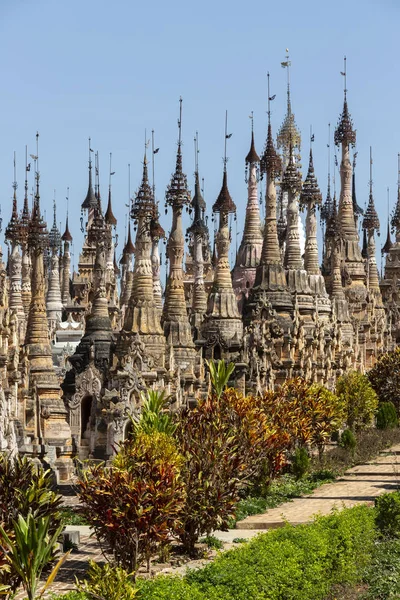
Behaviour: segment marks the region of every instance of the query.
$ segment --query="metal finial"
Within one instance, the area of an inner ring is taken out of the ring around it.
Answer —
[[[330,145],[331,137],[331,125],[332,124],[328,123],[328,142],[327,146],[328,150],[328,186],[330,189],[331,171],[331,162],[330,164],[331,158],[331,143]]]
[[[155,149],[154,136],[154,129],[152,129],[152,179],[152,189],[154,200],[155,198],[155,154],[158,152],[159,148]]]
[[[372,177],[372,166],[373,162],[372,155],[372,148],[370,145],[370,177],[369,182],[370,194],[372,195],[373,180]]]
[[[91,154],[93,151],[91,148],[91,139],[89,136],[88,140],[89,152],[89,167],[90,171],[92,169],[92,165]]]
[[[198,136],[198,132],[197,130],[195,136],[194,141],[195,161],[195,172],[198,173],[199,169],[199,147]]]
[[[342,72],[342,74],[344,78],[344,96],[346,100],[347,94],[347,59],[345,55],[344,58],[344,72]]]
[[[179,149],[181,146],[181,142],[182,144],[181,138],[182,120],[182,103],[183,101],[181,96],[179,100],[180,106],[180,110],[178,124],[179,137],[178,138],[178,143]]]
[[[285,61],[281,62],[282,67],[287,69],[287,104],[288,114],[290,117],[291,111],[290,88],[290,69],[291,63],[289,54],[289,50],[287,47],[286,50]]]
[[[229,134],[227,133],[228,119],[228,112],[226,109],[225,120],[225,134],[224,153],[224,157],[223,161],[224,165],[224,172],[226,171],[227,161],[228,163],[227,152],[227,140],[231,138],[232,134],[233,133]]]
[[[398,153],[398,182],[397,180],[398,191],[400,191],[400,153]]]
[[[16,191],[18,186],[17,182],[16,171],[16,152],[14,151],[13,165],[14,169],[14,180],[12,186],[14,190],[15,191]]]

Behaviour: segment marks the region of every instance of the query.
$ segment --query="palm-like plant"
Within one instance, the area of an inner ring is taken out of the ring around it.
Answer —
[[[213,361],[215,360],[206,361],[210,374],[211,384],[212,388],[218,399],[220,398],[223,392],[226,388],[228,384],[229,379],[235,368],[235,365],[232,363],[227,363],[223,360]]]
[[[172,436],[176,428],[168,408],[170,403],[170,396],[166,394],[165,390],[161,391],[151,389],[141,393],[142,407],[140,417],[136,420],[132,420],[134,432],[138,433],[140,432],[150,434],[154,432],[163,433]]]
[[[56,543],[63,529],[62,524],[51,534],[49,533],[50,527],[50,516],[34,519],[33,513],[29,512],[26,519],[21,514],[13,523],[14,540],[4,530],[0,525],[0,546],[4,552],[6,561],[18,575],[27,594],[29,600],[39,599],[54,580],[59,569],[69,554],[69,552],[62,556],[53,569],[38,596],[36,595],[39,582],[43,569],[54,560]]]

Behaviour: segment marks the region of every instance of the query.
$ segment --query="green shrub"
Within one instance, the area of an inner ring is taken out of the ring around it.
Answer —
[[[249,542],[218,556],[212,563],[201,569],[189,571],[183,579],[178,577],[166,577],[140,583],[140,593],[138,598],[145,600],[190,600],[265,600],[278,600],[287,599],[316,600],[325,598],[334,584],[357,582],[371,559],[375,536],[374,510],[365,506],[359,506],[316,519],[311,525],[287,526],[258,536]]]
[[[383,402],[379,405],[378,410],[376,416],[376,425],[378,429],[385,430],[385,429],[397,427],[398,423],[396,409],[393,403],[389,401],[390,402]]]
[[[338,396],[343,402],[345,406],[345,419],[348,428],[353,431],[364,429],[372,424],[378,404],[378,397],[371,384],[367,376],[357,371],[353,371],[344,375],[337,380],[336,392]]]
[[[200,539],[201,544],[202,543],[206,543],[208,547],[214,549],[218,550],[222,549],[224,545],[222,541],[214,535],[213,536],[212,534]]]
[[[347,430],[344,430],[341,436],[340,442],[341,446],[347,450],[354,451],[356,447],[357,443],[356,437],[350,429],[345,429]]]
[[[62,523],[62,514],[61,509],[62,497],[53,491],[53,477],[50,471],[46,471],[40,466],[25,457],[18,456],[11,458],[7,453],[0,453],[0,521],[6,534],[13,540],[14,534],[14,527],[13,523],[18,521],[19,517],[27,518],[30,512],[35,519],[50,517],[49,536],[56,532]],[[7,584],[15,591],[21,582],[21,576],[10,566],[10,570],[6,573],[0,569],[0,585]],[[3,552],[0,547],[0,566],[3,560]]]
[[[395,406],[398,415],[400,415],[400,348],[398,347],[393,351],[387,353],[381,357],[367,375],[374,389],[378,395],[380,402],[392,401]]]
[[[389,537],[400,537],[400,492],[396,491],[397,492],[387,493],[382,495],[375,499],[376,515],[376,524],[382,535]]]
[[[180,475],[183,460],[173,439],[168,434],[157,432],[150,434],[139,432],[134,436],[130,436],[123,444],[120,453],[115,457],[112,468],[105,468],[103,464],[95,466],[85,471],[78,482],[79,494],[83,513],[89,522],[102,546],[106,545],[111,550],[118,565],[130,572],[135,571],[146,559],[148,568],[152,555],[169,540],[171,531],[176,531],[180,528],[185,496],[184,485]]]
[[[89,598],[96,600],[103,598],[106,600],[133,600],[137,594],[132,576],[127,573],[124,569],[107,564],[102,566],[98,565],[93,561],[90,561],[86,580],[77,583],[78,591],[85,594]]]
[[[400,597],[400,540],[396,539],[385,539],[375,545],[372,561],[364,575],[363,580],[368,586],[366,597],[371,600],[377,600],[394,599]]]
[[[296,449],[291,462],[291,470],[297,481],[301,479],[305,476],[309,469],[310,465],[310,458],[308,454],[307,449],[302,447]]]

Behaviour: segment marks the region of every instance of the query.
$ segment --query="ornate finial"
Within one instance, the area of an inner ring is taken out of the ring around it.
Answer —
[[[254,129],[253,125],[254,125],[253,121],[254,121],[253,111],[252,111],[250,116],[251,122],[251,144],[250,149],[247,155],[245,160],[246,164],[252,164],[260,162],[260,159],[257,153],[255,148],[254,137]],[[247,181],[247,176],[246,179]]]
[[[151,218],[154,214],[154,200],[151,187],[150,186],[148,178],[147,156],[146,153],[147,143],[145,140],[142,181],[135,198],[131,211],[131,217],[136,223],[141,218]]]
[[[80,207],[84,210],[88,210],[95,207],[97,203],[96,197],[93,190],[92,179],[92,160],[91,156],[93,152],[91,145],[91,140],[90,136],[88,140],[89,154],[88,166],[89,174],[89,178],[88,189],[86,197],[84,201]]]
[[[128,228],[128,235],[126,243],[123,250],[123,254],[128,254],[133,255],[135,251],[135,248],[132,241],[131,232],[131,228],[130,223],[129,221]]]
[[[61,238],[62,241],[67,242],[72,242],[73,239],[71,234],[69,230],[68,220],[69,214],[69,187],[67,187],[67,191],[66,202],[67,206],[66,219],[66,223],[65,230]]]
[[[105,220],[105,222],[109,225],[116,227],[117,223],[117,220],[113,213],[112,209],[111,188],[111,179],[115,172],[112,172],[112,153],[110,153],[110,161],[109,180],[109,184],[108,203],[106,212],[104,216]]]
[[[270,120],[270,103],[275,99],[276,95],[270,96],[270,75],[268,71],[267,75],[268,85],[268,129],[267,138],[264,151],[260,163],[261,177],[264,173],[268,173],[274,179],[278,177],[282,170],[282,162],[275,149],[273,140],[271,123]]]
[[[289,157],[289,162],[287,167],[283,176],[281,187],[282,191],[286,192],[290,192],[295,194],[301,191],[302,185],[302,180],[301,175],[295,163],[293,153],[293,148],[290,144]]]
[[[195,190],[191,205],[194,212],[192,225],[187,230],[187,234],[205,234],[209,232],[204,221],[204,215],[206,207],[206,204],[202,195],[200,184],[198,159],[199,151],[198,133],[197,130],[194,140],[195,164]]]
[[[174,173],[172,176],[171,181],[166,190],[166,204],[177,208],[181,208],[185,205],[189,205],[191,200],[190,193],[187,186],[187,179],[182,170],[182,157],[181,148],[182,142],[181,138],[182,118],[182,98],[180,98],[180,114],[178,122],[179,135],[178,140],[178,147],[176,161],[176,168]]]
[[[341,74],[344,78],[344,101],[343,110],[338,122],[334,137],[335,144],[338,146],[342,143],[354,146],[356,142],[356,132],[353,128],[353,123],[350,115],[348,110],[347,99],[347,77],[346,56],[344,61],[344,65],[345,70]]]
[[[289,59],[289,50],[286,49],[285,61],[281,62],[281,66],[287,69],[287,112],[283,123],[279,131],[277,138],[277,145],[278,149],[283,149],[284,152],[288,153],[290,145],[292,145],[292,150],[295,148],[300,150],[301,146],[301,136],[296,124],[295,121],[294,115],[291,108],[290,81],[290,72],[291,62]]]
[[[314,170],[312,148],[310,144],[310,149],[309,164],[307,176],[303,184],[302,190],[300,196],[300,205],[302,209],[308,204],[320,205],[322,201],[322,197],[317,181]],[[313,140],[313,135],[311,138],[311,143]]]
[[[32,213],[28,228],[27,242],[30,249],[36,251],[42,251],[49,246],[49,237],[46,224],[43,219],[40,209],[40,197],[39,184],[40,180],[39,165],[39,151],[38,147],[39,139],[39,134],[37,131],[36,138],[36,155],[31,155],[35,164],[35,169],[36,189]]]
[[[390,223],[390,205],[389,190],[389,186],[387,189],[387,210],[388,214],[387,221],[387,237],[384,245],[381,250],[382,255],[383,254],[388,254],[393,245],[391,240]]]
[[[18,216],[17,197],[16,192],[17,188],[16,173],[16,154],[14,151],[14,163],[13,161],[14,169],[14,180],[12,185],[13,189],[13,198],[12,213],[11,218],[6,228],[5,233],[5,239],[10,242],[15,244],[19,242],[19,237],[20,221]]]
[[[397,200],[394,212],[391,221],[392,228],[397,231],[399,231],[400,229],[400,152],[398,155],[398,170],[397,193]]]
[[[159,148],[155,148],[154,135],[154,128],[152,131],[152,187],[154,202],[156,198],[155,189],[155,155],[159,152]]]
[[[331,168],[330,159],[331,161],[330,152],[330,145],[331,137],[330,128],[331,126],[329,122],[328,127],[328,141],[327,145],[328,151],[328,174],[327,193],[325,201],[321,209],[321,219],[326,223],[332,212],[331,184]]]
[[[61,246],[61,235],[59,230],[57,226],[56,207],[56,190],[54,190],[53,209],[53,224],[51,229],[49,233],[49,247],[54,253],[58,251]]]
[[[363,221],[363,229],[366,230],[371,231],[375,230],[379,232],[380,225],[378,215],[375,208],[374,203],[373,195],[372,164],[373,164],[372,157],[372,149],[370,146],[370,174],[369,189],[370,187],[369,196],[369,200],[366,212]]]
[[[356,161],[358,153],[359,152],[354,152],[353,161],[352,185],[352,196],[353,210],[356,226],[357,224],[358,218],[359,216],[364,214],[364,211],[362,207],[358,205],[357,200],[356,194],[355,173]]]
[[[236,212],[236,206],[233,201],[231,197],[228,189],[227,180],[227,164],[228,160],[227,155],[227,140],[232,137],[232,133],[228,134],[227,123],[227,116],[228,114],[226,110],[225,121],[225,128],[224,151],[224,157],[223,161],[224,165],[223,174],[223,181],[222,185],[221,190],[217,199],[213,206],[213,213],[218,212],[225,215]]]

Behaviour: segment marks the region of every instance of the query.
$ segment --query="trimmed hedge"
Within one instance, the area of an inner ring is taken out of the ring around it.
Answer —
[[[297,526],[287,526],[259,536],[244,546],[222,554],[216,558],[214,562],[199,570],[189,571],[185,577],[171,576],[158,577],[152,580],[138,582],[140,590],[138,598],[144,600],[249,600],[296,600],[316,600],[325,598],[334,584],[355,582],[361,578],[361,572],[370,564],[375,536],[374,509],[364,506],[358,506],[318,518],[312,524]]]

